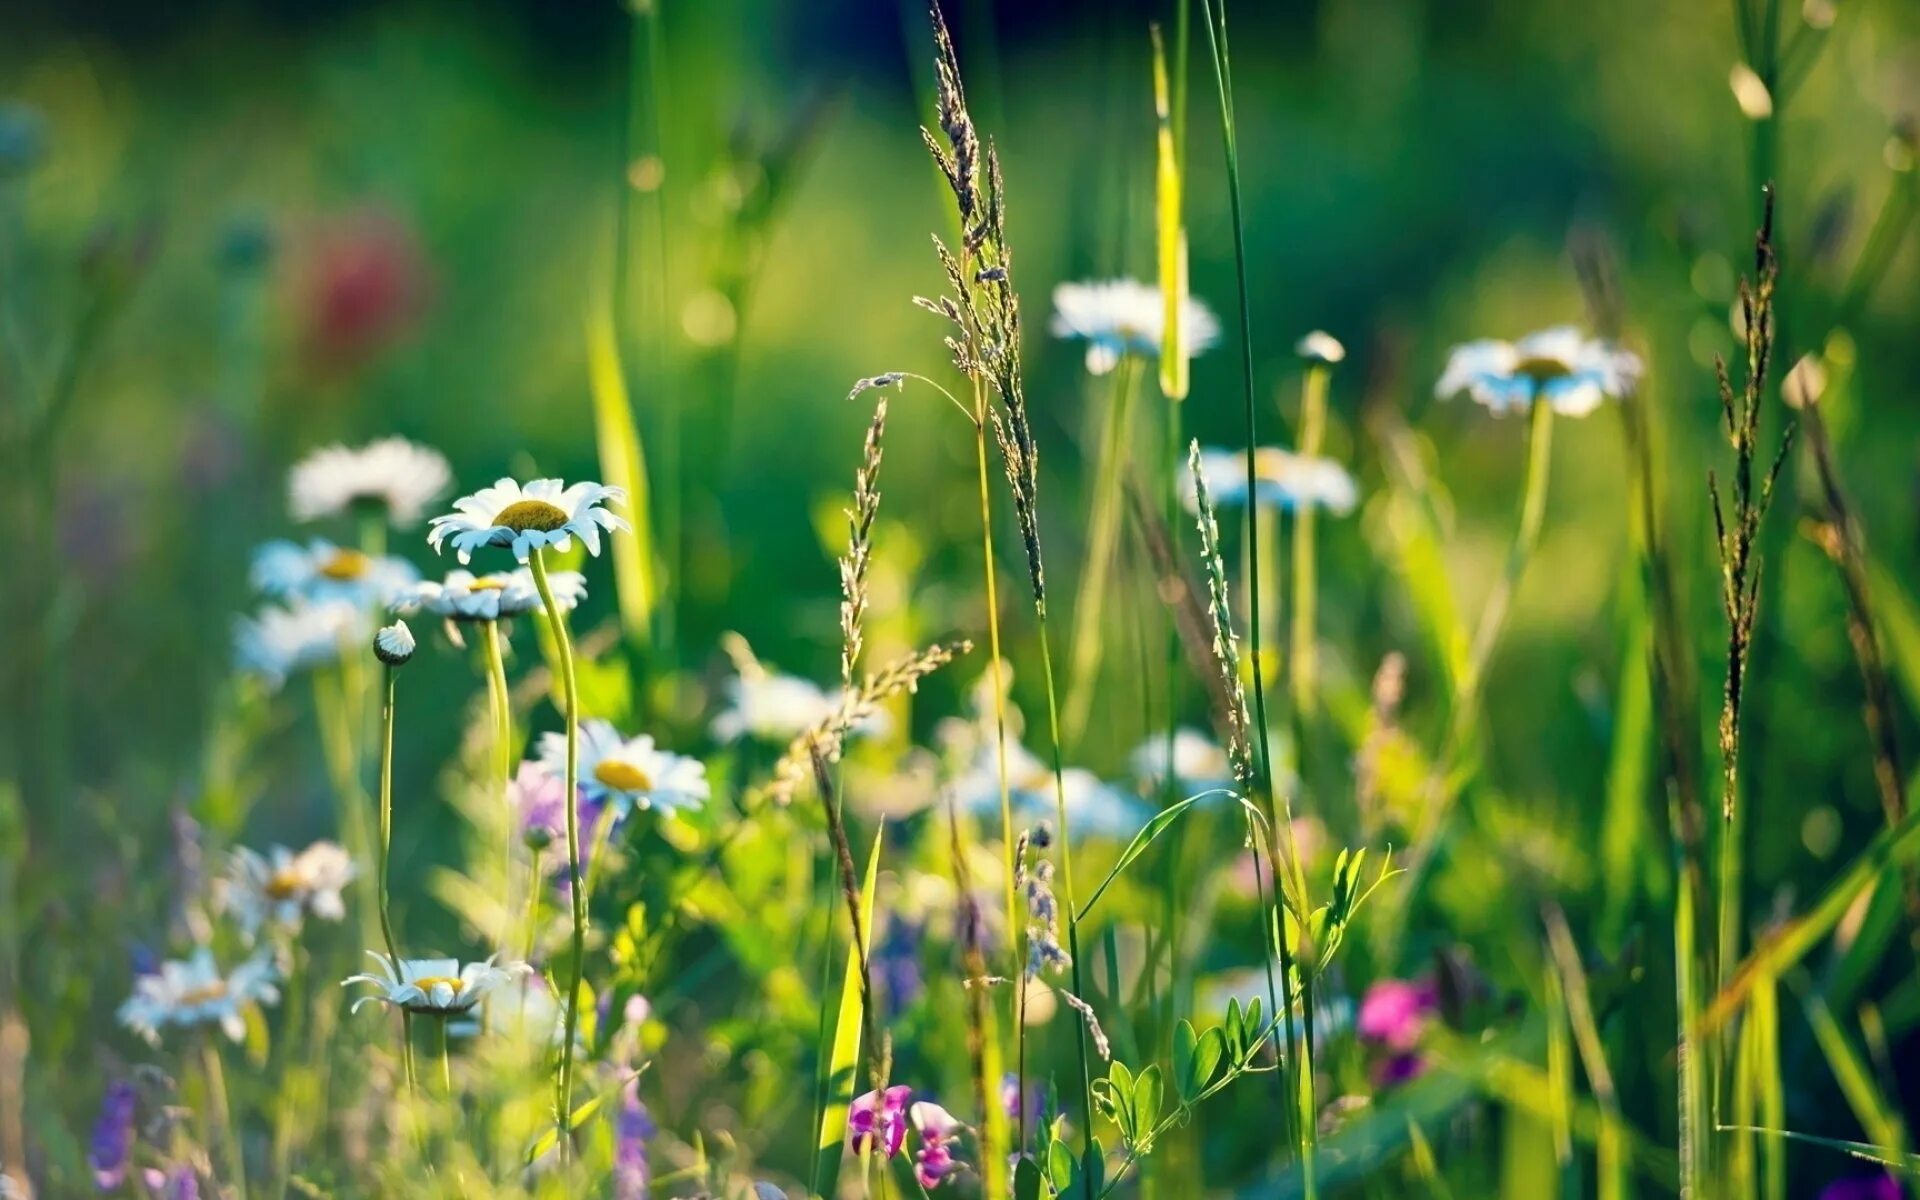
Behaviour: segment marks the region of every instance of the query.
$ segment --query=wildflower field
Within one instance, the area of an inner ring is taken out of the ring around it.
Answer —
[[[640,0],[138,5],[96,0],[0,13],[0,754],[0,1197],[1051,1198],[1885,1198],[1920,1193],[1920,617],[1920,7],[1897,0],[1580,5],[1561,0],[902,0]]]

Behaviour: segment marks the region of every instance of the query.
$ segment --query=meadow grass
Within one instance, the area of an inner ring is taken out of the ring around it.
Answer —
[[[99,239],[47,302],[22,272],[0,271],[5,510],[21,533],[0,801],[0,1173],[5,1195],[872,1198],[1027,1200],[1436,1196],[1886,1197],[1912,1192],[1920,837],[1912,759],[1920,634],[1878,437],[1903,363],[1882,323],[1913,300],[1896,266],[1919,209],[1912,130],[1891,128],[1877,213],[1852,242],[1802,211],[1796,120],[1823,102],[1823,48],[1863,16],[1744,0],[1731,8],[1738,222],[1754,225],[1745,275],[1714,250],[1692,256],[1682,304],[1636,256],[1660,220],[1631,212],[1576,229],[1556,264],[1499,318],[1584,300],[1588,327],[1468,329],[1440,302],[1344,335],[1281,328],[1264,277],[1322,236],[1281,216],[1312,160],[1274,155],[1269,14],[1207,0],[1107,20],[1116,112],[1074,119],[1095,156],[1110,125],[1127,155],[1057,213],[1034,184],[1026,105],[1076,89],[996,47],[991,4],[906,12],[935,179],[844,160],[802,179],[819,130],[870,121],[881,144],[911,143],[903,112],[797,103],[767,138],[746,118],[724,139],[678,118],[732,60],[709,14],[640,0],[621,9],[614,135],[593,143],[594,269],[569,279],[567,403],[454,421],[437,402],[353,403],[357,445],[282,412],[241,451],[287,503],[200,505],[188,450],[149,533],[180,562],[203,674],[158,679],[149,712],[103,727],[130,675],[82,634],[102,586],[162,609],[135,575],[101,575],[66,506],[104,478],[74,437],[111,427],[116,336],[166,278],[142,228]],[[407,254],[384,242],[350,256],[343,328],[319,318],[306,346],[343,372],[407,351]],[[29,241],[45,133],[23,109],[0,105],[0,264],[54,262]],[[269,385],[240,330],[269,311],[239,244],[215,376],[230,408]],[[831,281],[819,249],[859,262],[869,240],[939,285],[897,326],[908,293]],[[809,387],[838,351],[914,364],[829,389],[840,408],[773,409],[746,381]],[[1074,236],[1121,245],[1156,278],[1067,280],[1037,309]],[[845,347],[792,344],[790,316],[749,301],[795,284]],[[858,218],[799,246],[779,226],[819,188]],[[1217,163],[1188,146],[1195,58],[1220,126]],[[177,724],[182,745],[92,756],[79,747]],[[896,195],[942,231],[887,239]],[[743,501],[728,478],[739,454],[775,464]],[[764,521],[787,533],[737,556],[732,525]],[[151,384],[188,387],[197,372],[155,355]],[[1217,319],[1195,281],[1231,288],[1231,320]],[[252,552],[219,530],[283,534]]]

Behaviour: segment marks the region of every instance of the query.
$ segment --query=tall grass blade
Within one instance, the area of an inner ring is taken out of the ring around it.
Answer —
[[[1157,130],[1156,145],[1156,235],[1158,272],[1163,304],[1163,329],[1159,365],[1160,390],[1166,398],[1176,401],[1185,399],[1190,389],[1190,361],[1182,322],[1188,294],[1188,261],[1186,235],[1183,222],[1183,170],[1176,139],[1173,98],[1160,26],[1151,25],[1154,98]]]
[[[616,331],[610,309],[597,305],[587,318],[586,333],[590,390],[592,394],[596,440],[603,482],[626,489],[633,538],[610,538],[618,606],[624,636],[635,645],[651,644],[656,591],[650,493],[639,431],[631,408]]]
[[[828,1065],[829,1098],[822,1112],[816,1142],[817,1152],[813,1193],[824,1196],[835,1195],[848,1109],[855,1092],[863,1030],[866,1020],[863,974],[866,966],[858,943],[850,951],[843,978]],[[877,879],[885,828],[876,832],[864,874],[861,893],[862,928],[871,930]]]

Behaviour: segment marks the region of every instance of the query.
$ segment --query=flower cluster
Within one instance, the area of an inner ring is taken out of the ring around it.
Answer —
[[[911,1102],[912,1087],[897,1084],[882,1091],[870,1091],[852,1100],[847,1112],[847,1139],[849,1147],[856,1154],[875,1153],[890,1159],[902,1152],[910,1123],[920,1141],[915,1153],[915,1174],[921,1187],[932,1190],[965,1165],[951,1153],[965,1127],[941,1105],[929,1102]]]
[[[1434,982],[1387,979],[1374,983],[1363,997],[1355,1022],[1355,1031],[1360,1040],[1380,1053],[1374,1069],[1375,1083],[1385,1086],[1406,1082],[1423,1073],[1426,1062],[1419,1052],[1420,1043],[1438,1011],[1440,994]]]
[[[1033,828],[1022,832],[1016,844],[1015,859],[1015,885],[1024,897],[1028,913],[1028,954],[1025,977],[1032,980],[1045,972],[1059,973],[1071,966],[1072,959],[1059,940],[1059,906],[1052,889],[1053,863],[1039,854],[1052,845],[1052,825],[1043,821]]]

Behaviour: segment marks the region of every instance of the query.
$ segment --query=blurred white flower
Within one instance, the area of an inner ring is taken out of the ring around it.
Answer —
[[[1169,736],[1164,732],[1152,735],[1140,743],[1130,757],[1131,768],[1136,779],[1149,791],[1157,789],[1168,774],[1168,761],[1171,756],[1174,786],[1187,796],[1213,788],[1231,787],[1233,782],[1231,763],[1226,751],[1201,732],[1186,726],[1173,730],[1169,756]]]
[[[272,846],[265,856],[245,846],[234,849],[222,895],[223,907],[232,914],[250,940],[265,926],[271,925],[297,933],[307,912],[326,921],[340,921],[346,912],[340,891],[355,877],[356,867],[345,850],[334,842],[321,840],[296,853],[283,846]]]
[[[1060,338],[1081,339],[1087,343],[1086,364],[1090,372],[1099,376],[1110,372],[1127,353],[1157,358],[1161,348],[1165,317],[1164,298],[1159,288],[1129,278],[1100,281],[1062,283],[1055,288],[1052,332]],[[1189,358],[1204,352],[1217,342],[1220,330],[1217,319],[1203,303],[1189,295],[1182,310],[1184,347]]]
[[[1342,343],[1326,332],[1315,330],[1303,336],[1295,345],[1295,353],[1304,360],[1325,365],[1337,364],[1345,359],[1346,351]]]
[[[416,569],[405,560],[389,556],[374,556],[316,538],[304,546],[282,539],[263,544],[255,553],[250,573],[251,585],[267,597],[284,600],[295,599],[317,602],[343,600],[366,606],[384,606],[419,577]]]
[[[240,669],[259,676],[276,689],[295,672],[339,661],[346,654],[362,647],[371,634],[372,620],[360,606],[342,599],[316,603],[297,603],[290,607],[267,606],[251,619],[241,619],[236,628],[236,653]]]
[[[231,1040],[240,1041],[245,1033],[245,1012],[251,1005],[275,1003],[278,999],[274,967],[263,957],[252,958],[225,974],[219,969],[209,948],[199,947],[190,959],[164,961],[158,972],[136,977],[133,994],[120,1006],[117,1015],[122,1024],[157,1046],[161,1030],[169,1026],[190,1027],[216,1023]]]
[[[540,610],[543,605],[529,569],[518,569],[481,575],[458,569],[449,572],[443,581],[422,581],[402,590],[392,603],[393,610],[411,615],[422,611],[451,620],[474,622],[498,620]],[[571,612],[586,595],[584,575],[573,571],[553,571],[549,573],[549,583],[561,612]]]
[[[1528,410],[1536,398],[1545,400],[1559,416],[1578,417],[1590,413],[1605,400],[1620,398],[1636,386],[1643,370],[1639,357],[1564,326],[1531,334],[1515,343],[1489,339],[1470,342],[1453,348],[1435,392],[1443,400],[1464,393],[1496,415]]]
[[[710,731],[717,742],[730,742],[748,736],[783,744],[832,717],[843,706],[844,694],[837,690],[831,692],[804,678],[771,670],[759,661],[744,638],[732,633],[723,635],[722,645],[734,665],[737,674],[725,682],[728,703],[711,721]],[[877,734],[891,727],[888,715],[881,710],[856,723],[853,733]]]
[[[336,444],[316,451],[294,467],[289,476],[289,502],[293,519],[303,522],[348,513],[361,506],[377,505],[394,525],[407,526],[418,522],[427,503],[444,491],[452,479],[448,463],[440,453],[398,437],[387,437],[355,449]]]
[[[642,735],[624,740],[611,723],[602,719],[587,719],[579,727],[578,781],[583,798],[592,804],[609,804],[623,818],[631,809],[656,809],[669,816],[682,809],[702,807],[711,794],[703,761],[657,749],[653,737]],[[566,738],[563,732],[544,732],[539,745],[541,763],[557,778],[563,778],[566,758]]]
[[[951,760],[959,764],[947,786],[956,804],[977,817],[991,821],[999,819],[1001,792],[998,740],[992,725],[951,719],[942,723],[937,735]],[[1084,768],[1068,767],[1061,772],[1060,791],[1064,795],[1068,821],[1074,835],[1130,838],[1149,816],[1149,810]],[[1009,733],[1006,746],[1006,777],[1017,826],[1058,818],[1058,804],[1051,767]]]
[[[1260,505],[1291,511],[1311,507],[1339,515],[1349,514],[1358,502],[1358,488],[1350,473],[1331,459],[1301,455],[1275,447],[1262,447],[1255,450],[1255,494]],[[1237,506],[1247,502],[1247,478],[1244,452],[1203,447],[1200,457],[1202,476],[1210,500],[1217,506]],[[1189,512],[1197,511],[1197,492],[1189,465],[1181,464],[1178,474],[1178,490]]]
[[[495,484],[454,501],[455,512],[432,518],[427,539],[438,553],[450,540],[462,565],[470,562],[472,550],[485,546],[508,547],[522,563],[535,551],[549,545],[566,552],[577,535],[591,555],[599,555],[601,528],[613,531],[631,528],[625,520],[600,505],[625,500],[624,489],[584,481],[567,488],[560,479],[536,479],[523,486],[511,478],[500,478]]]
[[[493,958],[463,965],[456,959],[446,958],[392,960],[377,952],[368,951],[381,968],[380,974],[358,974],[343,981],[343,986],[361,983],[372,985],[377,991],[354,1000],[352,1011],[357,1012],[365,1003],[382,1002],[415,1013],[445,1017],[470,1011],[491,991],[530,973],[531,969],[524,961],[496,965]]]

